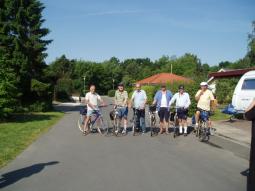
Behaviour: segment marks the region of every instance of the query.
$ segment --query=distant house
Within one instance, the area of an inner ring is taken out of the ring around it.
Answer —
[[[167,83],[171,83],[178,82],[189,83],[194,81],[190,79],[185,77],[170,73],[159,73],[144,79],[136,82],[142,85],[159,85]]]
[[[253,68],[239,69],[225,69],[223,68],[216,72],[209,73],[208,78],[209,76],[209,80],[207,82],[209,86],[209,87],[215,94],[216,88],[216,80],[219,79],[223,79],[236,77],[237,78],[241,78],[242,75],[249,71],[254,70],[255,70],[255,67],[251,67]]]

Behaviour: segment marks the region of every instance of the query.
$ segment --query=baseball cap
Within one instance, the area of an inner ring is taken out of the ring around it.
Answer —
[[[200,86],[208,86],[207,82],[202,82],[201,81]]]
[[[178,89],[181,90],[179,89],[184,89],[184,85],[180,85]]]

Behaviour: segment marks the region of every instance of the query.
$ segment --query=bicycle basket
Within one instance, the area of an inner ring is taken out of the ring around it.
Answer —
[[[149,108],[150,113],[151,112],[155,112],[156,110],[156,105],[150,105]]]
[[[80,114],[82,115],[86,115],[87,113],[87,107],[84,107],[80,109]]]
[[[109,114],[111,120],[114,120],[115,111],[111,111]]]

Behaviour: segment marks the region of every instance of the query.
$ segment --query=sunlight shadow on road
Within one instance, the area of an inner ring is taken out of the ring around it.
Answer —
[[[6,173],[1,175],[0,182],[0,189],[6,187],[19,181],[24,178],[26,178],[38,173],[39,173],[47,166],[51,165],[55,165],[59,163],[58,161],[54,161],[46,163],[41,163],[35,164],[31,166],[16,170],[9,172]]]

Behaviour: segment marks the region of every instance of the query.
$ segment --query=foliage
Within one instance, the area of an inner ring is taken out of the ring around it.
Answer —
[[[42,27],[44,20],[42,17],[42,12],[44,8],[43,4],[36,0],[22,1],[24,0],[2,0],[0,3],[0,57],[1,66],[0,73],[1,81],[0,79],[1,93],[0,99],[1,109],[1,116],[8,115],[9,112],[15,111],[15,104],[19,104],[22,106],[26,105],[34,101],[32,96],[31,83],[32,79],[43,80],[43,72],[46,65],[43,59],[48,55],[45,53],[46,47],[51,41],[49,40],[45,40],[45,36],[49,33],[48,29]]]
[[[240,79],[234,78],[230,79],[221,79],[217,80],[216,96],[219,104],[227,104],[231,103],[232,99],[232,96],[234,92],[235,87],[237,84],[239,80]]]
[[[109,90],[107,94],[109,97],[114,97],[115,95],[115,90]]]

